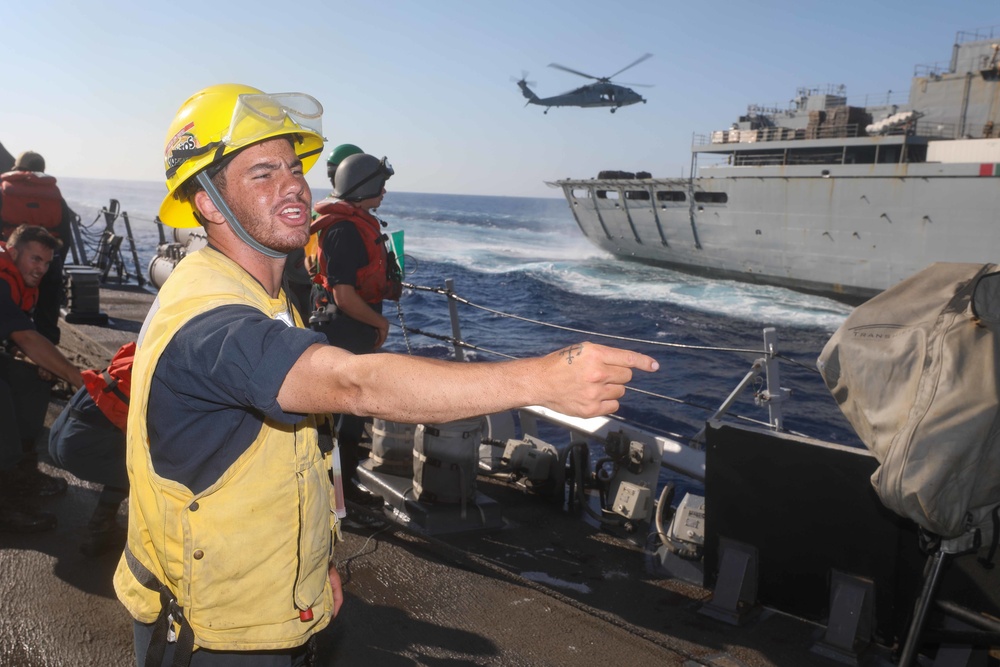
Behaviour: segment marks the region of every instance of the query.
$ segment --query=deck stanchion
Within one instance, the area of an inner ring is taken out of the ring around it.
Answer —
[[[775,328],[769,327],[764,329],[766,391],[762,394],[761,401],[767,404],[771,426],[778,431],[783,431],[783,417],[781,404],[790,396],[790,391],[781,387],[780,371],[777,356],[777,333]]]
[[[452,330],[452,334],[454,341],[453,346],[456,361],[465,361],[464,349],[461,344],[462,341],[456,301],[451,297],[454,293],[454,280],[450,278],[445,280],[445,284],[449,299],[448,304]]]

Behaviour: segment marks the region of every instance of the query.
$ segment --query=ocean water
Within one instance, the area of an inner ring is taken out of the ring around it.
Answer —
[[[592,246],[579,231],[563,198],[550,199],[398,193],[389,191],[378,214],[391,230],[404,229],[407,283],[442,288],[446,279],[454,279],[456,294],[486,308],[586,332],[596,332],[650,342],[615,342],[591,334],[546,328],[476,308],[458,306],[464,339],[483,348],[511,356],[541,354],[582,339],[617,345],[651,354],[661,362],[659,373],[636,375],[632,387],[676,400],[672,401],[636,392],[627,392],[619,414],[655,430],[684,437],[693,435],[745,375],[763,347],[763,328],[776,327],[780,354],[789,359],[781,364],[782,386],[792,390],[792,399],[785,404],[785,425],[792,431],[843,444],[859,444],[815,369],[815,360],[826,341],[849,313],[849,307],[831,300],[777,288],[708,279],[617,260]],[[154,218],[165,189],[159,183],[66,179],[58,181],[68,202],[86,224],[105,227],[100,211],[114,197],[128,215],[144,276],[160,236]],[[406,325],[442,335],[451,335],[447,302],[435,293],[409,289],[400,301],[399,310]],[[389,350],[443,358],[452,354],[449,343],[393,328],[387,346]],[[732,412],[766,422],[767,410],[754,406],[751,393],[746,391]],[[476,359],[500,359],[482,350],[471,354]],[[391,303],[385,312],[391,321],[400,319]],[[123,221],[115,222],[116,234],[125,235]],[[329,190],[316,189],[314,199],[327,195]],[[689,350],[663,344],[710,348]]]

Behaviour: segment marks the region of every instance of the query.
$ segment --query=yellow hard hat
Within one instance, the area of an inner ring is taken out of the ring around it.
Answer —
[[[181,185],[209,166],[222,160],[228,155],[244,147],[282,135],[294,135],[296,150],[306,172],[314,165],[322,150],[324,142],[321,129],[322,106],[314,97],[300,93],[266,94],[253,87],[236,84],[221,84],[206,88],[194,94],[179,109],[169,129],[165,143],[164,162],[168,193],[160,206],[159,219],[169,226],[182,228],[199,226],[191,202],[177,196]]]

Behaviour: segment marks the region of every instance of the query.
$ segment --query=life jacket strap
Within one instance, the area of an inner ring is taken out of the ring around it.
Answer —
[[[112,393],[123,403],[127,406],[129,403],[130,398],[118,388],[119,380],[120,379],[112,377],[108,370],[106,369],[102,372],[102,376],[106,382],[106,386],[103,390],[104,393]]]
[[[126,546],[124,553],[126,563],[130,571],[139,583],[148,589],[158,592],[160,596],[161,610],[154,624],[151,638],[146,654],[145,667],[162,667],[164,653],[171,634],[172,622],[178,622],[181,631],[176,638],[176,645],[172,667],[189,667],[193,652],[194,640],[193,630],[183,614],[183,610],[177,603],[176,598],[167,586],[161,583],[152,572],[145,567]]]

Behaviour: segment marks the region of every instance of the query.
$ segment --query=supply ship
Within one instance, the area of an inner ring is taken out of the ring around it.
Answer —
[[[565,179],[548,184],[562,189],[580,229],[592,243],[618,257],[714,277],[777,285],[858,304],[934,262],[994,262],[1000,238],[994,215],[1000,204],[1000,64],[1000,31],[996,28],[957,32],[948,66],[916,66],[907,99],[895,104],[890,94],[856,107],[848,103],[845,86],[798,90],[786,109],[753,105],[730,128],[693,137],[688,178],[655,178],[647,172],[604,171],[595,179]]]

